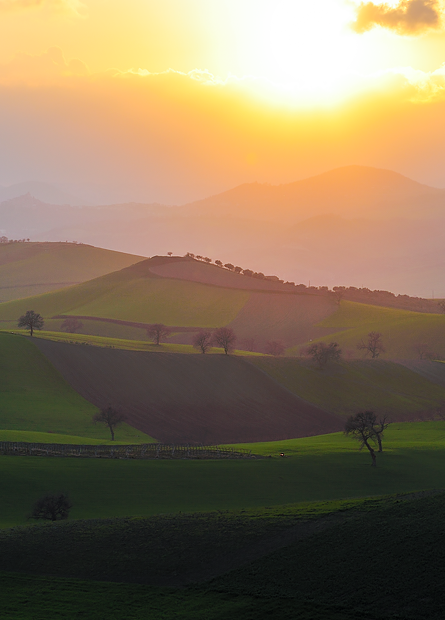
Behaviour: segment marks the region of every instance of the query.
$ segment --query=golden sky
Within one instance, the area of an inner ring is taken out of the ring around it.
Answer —
[[[392,169],[424,182],[445,188],[445,35],[444,2],[432,0],[406,0],[384,3],[341,0],[83,0],[0,0],[0,128],[3,138],[0,147],[0,185],[29,180],[49,181],[81,192],[94,191],[102,197],[179,203],[220,191],[243,182],[289,182],[342,165],[359,164]]]

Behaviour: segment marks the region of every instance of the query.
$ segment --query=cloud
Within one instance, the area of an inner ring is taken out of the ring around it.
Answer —
[[[14,12],[32,9],[39,9],[48,8],[55,11],[62,12],[68,12],[80,16],[82,15],[85,8],[85,5],[79,0],[0,0],[0,12]]]
[[[401,0],[398,5],[392,6],[386,4],[375,4],[372,2],[362,2],[357,9],[356,20],[352,25],[352,29],[358,33],[363,33],[370,30],[376,26],[378,26],[392,30],[401,35],[416,35],[430,29],[438,29],[441,25],[441,8],[438,0]]]
[[[52,47],[42,54],[34,55],[23,53],[18,54],[8,63],[0,66],[0,84],[5,85],[13,85],[20,84],[36,86],[58,83],[62,77],[84,77],[89,75],[89,70],[85,63],[77,59],[65,60],[62,50],[58,47]]]

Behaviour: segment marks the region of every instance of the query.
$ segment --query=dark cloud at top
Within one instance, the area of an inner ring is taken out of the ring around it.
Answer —
[[[358,6],[356,20],[352,25],[353,30],[358,33],[362,33],[371,30],[373,27],[378,26],[392,30],[402,35],[414,35],[419,34],[429,29],[436,29],[440,27],[441,23],[441,13],[439,0],[402,0],[397,6],[393,7],[386,4],[375,4],[372,2],[363,2]]]

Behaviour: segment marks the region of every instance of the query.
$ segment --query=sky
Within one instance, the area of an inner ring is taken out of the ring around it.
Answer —
[[[31,180],[53,183],[77,195],[101,202],[141,201],[180,204],[211,195],[245,182],[288,183],[341,166],[355,164],[387,168],[436,187],[445,187],[445,3],[438,0],[405,0],[385,3],[350,0],[73,0],[0,0],[0,186]]]

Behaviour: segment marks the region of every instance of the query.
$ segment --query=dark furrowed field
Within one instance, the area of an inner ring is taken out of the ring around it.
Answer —
[[[340,419],[303,401],[255,368],[237,357],[221,355],[206,356],[202,355],[186,356],[178,354],[163,354],[84,347],[38,339],[35,343],[76,391],[98,407],[113,405],[126,412],[131,425],[163,442],[170,443],[201,442],[205,444],[273,440],[318,434],[340,430],[342,423]]]

